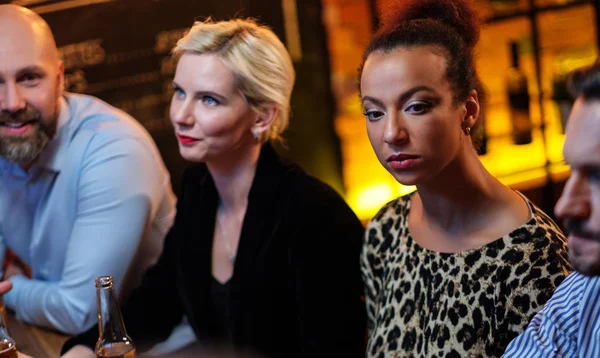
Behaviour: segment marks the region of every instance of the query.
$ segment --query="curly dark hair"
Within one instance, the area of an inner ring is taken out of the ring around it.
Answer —
[[[363,54],[363,59],[358,71],[358,88],[360,93],[360,82],[364,65],[370,54],[375,51],[390,52],[398,48],[406,48],[430,45],[437,46],[442,49],[447,63],[446,75],[453,92],[453,99],[456,104],[467,100],[472,89],[477,91],[481,109],[485,101],[485,91],[474,65],[474,48],[479,38],[480,26],[480,17],[468,0],[397,0],[383,10],[381,25]],[[474,133],[479,133],[478,128],[483,119],[483,109],[478,120],[472,129]],[[473,140],[477,148],[479,135],[474,135]]]

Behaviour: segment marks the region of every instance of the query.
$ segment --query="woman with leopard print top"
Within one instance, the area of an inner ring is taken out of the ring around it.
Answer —
[[[513,337],[519,334],[569,272],[564,236],[552,220],[523,196],[500,183],[484,167],[478,158],[472,134],[477,134],[484,93],[473,63],[473,50],[479,35],[477,15],[467,0],[405,0],[384,12],[383,24],[365,52],[359,87],[367,121],[368,136],[380,162],[401,184],[417,186],[417,193],[396,199],[384,206],[368,225],[361,261],[369,322],[368,357],[499,357]]]

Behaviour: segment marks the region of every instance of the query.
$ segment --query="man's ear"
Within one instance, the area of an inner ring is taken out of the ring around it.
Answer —
[[[58,60],[58,84],[57,82],[58,89],[58,96],[61,97],[65,89],[64,88],[65,83],[64,82],[64,64],[62,60]]]

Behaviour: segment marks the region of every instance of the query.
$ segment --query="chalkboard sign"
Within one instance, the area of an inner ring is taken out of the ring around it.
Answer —
[[[321,19],[321,6],[319,0],[302,0],[301,4],[293,0],[202,1],[198,0],[67,0],[63,1],[21,0],[0,2],[26,6],[37,12],[48,22],[54,33],[65,67],[65,86],[68,91],[94,95],[126,111],[145,126],[156,142],[171,174],[174,190],[178,193],[182,172],[188,164],[180,157],[172,127],[168,119],[168,108],[172,93],[171,86],[175,65],[170,56],[170,51],[176,42],[195,20],[202,20],[209,16],[217,20],[250,16],[271,27],[287,46],[294,60],[298,78],[293,95],[290,129],[284,134],[286,146],[277,148],[284,156],[297,161],[310,173],[342,191],[341,166],[338,141],[333,129],[333,116],[334,106],[329,83],[329,68],[325,34]]]

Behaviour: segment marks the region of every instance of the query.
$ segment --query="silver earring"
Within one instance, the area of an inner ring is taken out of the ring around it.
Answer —
[[[471,128],[469,127],[465,127],[463,130],[463,132],[466,134],[464,135],[470,136],[471,132]]]
[[[254,140],[257,141],[258,141],[259,137],[259,131],[256,127],[252,132]]]

